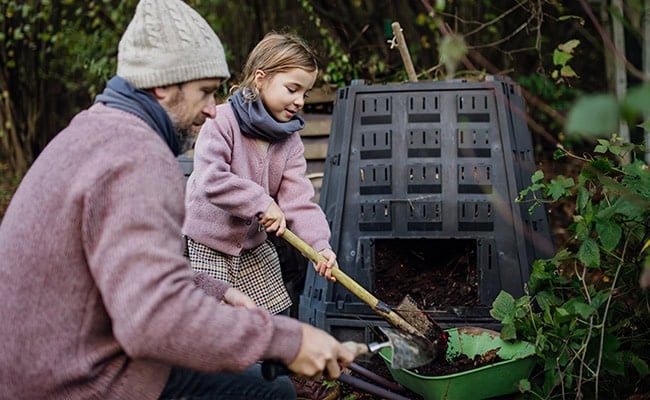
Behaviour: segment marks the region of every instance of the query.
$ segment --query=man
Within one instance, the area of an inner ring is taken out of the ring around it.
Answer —
[[[204,19],[181,0],[142,0],[119,44],[117,73],[93,106],[77,115],[46,147],[25,176],[8,207],[0,231],[0,398],[41,399],[148,399],[164,398],[209,399],[267,399],[295,398],[295,393],[287,377],[267,383],[260,375],[257,360],[274,359],[285,363],[293,372],[309,377],[326,370],[334,379],[340,375],[340,366],[352,362],[353,354],[327,333],[287,317],[270,315],[241,292],[207,276],[194,274],[184,256],[181,229],[184,216],[184,178],[174,155],[181,153],[183,140],[215,112],[214,95],[221,81],[229,76],[222,44]]]

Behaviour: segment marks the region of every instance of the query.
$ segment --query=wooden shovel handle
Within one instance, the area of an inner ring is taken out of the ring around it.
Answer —
[[[396,328],[421,337],[425,337],[422,333],[389,308],[386,304],[378,299],[344,272],[335,264],[332,268],[332,276],[346,288]],[[287,228],[282,236],[285,240],[309,259],[316,264],[320,261],[326,263],[327,259]]]

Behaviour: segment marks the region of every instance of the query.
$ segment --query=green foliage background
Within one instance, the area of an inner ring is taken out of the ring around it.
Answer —
[[[650,85],[642,85],[629,91],[625,99],[619,102],[612,96],[601,94],[583,97],[570,109],[566,129],[567,133],[595,138],[596,145],[590,153],[577,155],[560,146],[556,158],[570,158],[579,162],[582,167],[576,177],[560,175],[546,178],[541,170],[533,174],[530,186],[522,190],[517,201],[530,203],[530,209],[562,201],[575,205],[569,230],[571,236],[551,259],[534,261],[526,295],[517,299],[502,291],[493,303],[491,315],[502,323],[501,338],[507,340],[526,340],[535,344],[539,363],[536,374],[531,380],[521,383],[522,391],[540,398],[612,399],[627,398],[635,393],[647,393],[650,374],[650,304],[647,289],[641,286],[650,270],[650,167],[636,156],[640,147],[627,142],[615,134],[606,139],[610,132],[615,131],[621,119],[636,120],[650,111]]]
[[[621,103],[608,93],[613,83],[606,74],[605,59],[608,52],[587,12],[607,14],[610,1],[556,0],[399,0],[257,0],[238,2],[223,0],[188,0],[208,21],[223,41],[234,83],[249,51],[269,30],[291,30],[308,40],[320,54],[322,85],[343,86],[358,78],[374,83],[401,82],[408,80],[399,52],[391,46],[393,20],[401,24],[419,80],[432,80],[452,78],[482,79],[489,74],[507,75],[520,84],[528,106],[528,115],[538,160],[559,147],[565,157],[581,161],[577,175],[534,176],[530,190],[522,192],[522,199],[547,204],[562,201],[575,202],[576,210],[568,227],[570,237],[553,259],[536,261],[529,284],[530,294],[516,300],[504,292],[495,302],[493,316],[504,323],[504,338],[523,338],[536,343],[541,362],[540,376],[521,388],[537,398],[614,398],[647,388],[649,355],[648,294],[637,286],[640,273],[648,259],[648,166],[641,161],[639,147],[608,136],[616,132],[621,117],[631,126],[650,126],[641,118],[649,112],[650,88],[639,84]],[[0,208],[2,212],[20,178],[40,151],[77,111],[88,106],[114,72],[118,40],[135,10],[137,0],[0,0]],[[644,1],[627,0],[622,18],[627,35],[630,59],[639,63],[642,44],[640,29]],[[586,142],[594,144],[593,156],[575,155],[570,149]],[[588,97],[585,93],[604,93]]]
[[[497,2],[466,0],[429,1],[425,0],[378,0],[373,2],[340,0],[278,0],[235,2],[224,0],[188,0],[209,22],[222,39],[233,77],[231,83],[236,80],[247,55],[257,41],[269,30],[291,30],[303,36],[316,48],[321,58],[321,83],[336,86],[348,85],[353,79],[364,79],[373,83],[402,82],[407,79],[400,53],[388,43],[392,39],[391,22],[400,22],[419,80],[465,77],[478,80],[486,74],[505,74],[522,83],[526,93],[532,117],[542,129],[536,137],[542,147],[554,141],[559,127],[557,120],[577,91],[572,85],[578,84],[591,90],[604,89],[606,82],[602,66],[604,50],[594,39],[595,31],[586,23],[585,10],[575,1],[535,0]],[[0,0],[0,157],[17,174],[23,173],[37,154],[77,111],[88,106],[95,94],[103,89],[104,82],[114,73],[117,43],[135,8],[136,0],[38,0]],[[563,56],[564,68],[573,68],[580,80],[565,75],[561,81],[554,77],[554,52],[560,43],[583,38],[574,54]],[[636,10],[638,0],[633,0],[627,10]],[[637,28],[630,22],[631,31]]]

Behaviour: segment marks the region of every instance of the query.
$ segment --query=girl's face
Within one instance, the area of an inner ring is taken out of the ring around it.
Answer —
[[[287,122],[297,114],[303,107],[307,94],[312,88],[317,77],[317,70],[309,71],[299,68],[293,68],[283,72],[281,72],[268,76],[261,70],[256,71],[255,78],[260,98],[270,115],[276,120],[280,122]]]

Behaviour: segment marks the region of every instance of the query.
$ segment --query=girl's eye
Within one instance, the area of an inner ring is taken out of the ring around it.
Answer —
[[[288,92],[292,94],[296,92],[298,90],[291,88],[287,87],[287,90],[290,91]]]

